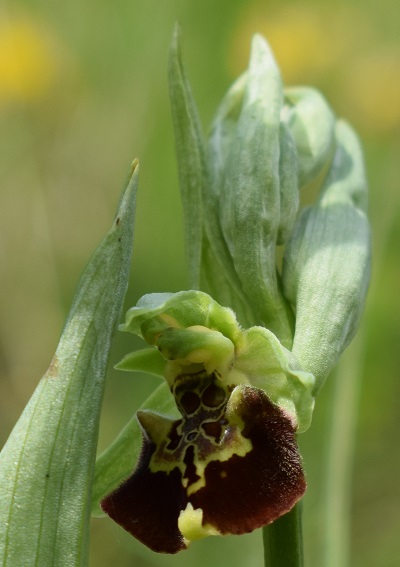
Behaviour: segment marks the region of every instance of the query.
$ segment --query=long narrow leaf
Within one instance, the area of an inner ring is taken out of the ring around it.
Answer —
[[[183,66],[180,43],[180,34],[178,26],[176,26],[171,46],[168,78],[178,166],[181,195],[184,212],[185,230],[185,244],[190,277],[190,286],[195,289],[199,288],[203,224],[202,195],[206,183],[205,152],[200,123],[188,80]]]
[[[98,430],[99,416],[111,339],[121,310],[128,279],[133,237],[133,219],[138,168],[135,160],[127,188],[122,197],[114,223],[90,261],[82,277],[56,352],[50,365],[0,454],[0,564],[4,567],[73,567],[88,565],[89,526],[91,494]]]

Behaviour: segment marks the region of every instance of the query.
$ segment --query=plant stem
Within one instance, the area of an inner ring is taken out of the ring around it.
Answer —
[[[271,524],[263,528],[264,556],[265,567],[303,567],[303,551],[302,528],[301,516],[302,514],[302,505],[300,501],[288,514],[283,516]]]
[[[345,567],[350,565],[350,519],[352,475],[355,440],[355,432],[358,412],[357,410],[362,371],[363,345],[362,331],[360,331],[354,342],[344,354],[335,374],[336,381],[333,402],[333,411],[328,451],[324,507],[325,511],[324,548],[324,567]]]

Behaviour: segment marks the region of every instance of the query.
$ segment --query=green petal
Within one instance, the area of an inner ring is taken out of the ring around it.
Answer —
[[[238,371],[237,383],[241,377],[242,384],[245,380],[252,385],[265,391],[270,400],[288,413],[300,433],[304,431],[310,426],[314,403],[313,390],[315,381],[313,375],[302,370],[295,356],[282,345],[273,333],[261,327],[253,327],[243,333],[243,341],[237,352],[233,374]]]
[[[150,348],[130,353],[123,358],[120,362],[115,365],[115,368],[119,370],[134,372],[142,372],[161,377],[164,377],[165,366],[166,362],[157,349],[153,348]]]

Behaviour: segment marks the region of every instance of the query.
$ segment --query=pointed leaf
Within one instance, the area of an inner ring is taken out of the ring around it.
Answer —
[[[190,276],[190,286],[195,289],[199,288],[203,225],[202,196],[206,180],[204,144],[198,115],[183,65],[182,60],[180,41],[180,32],[177,25],[174,32],[170,53],[169,68],[169,87],[179,173],[179,178],[184,215],[185,244]]]
[[[94,469],[99,417],[110,344],[121,309],[127,285],[133,238],[133,218],[138,169],[136,160],[132,166],[132,174],[112,227],[90,261],[79,283],[73,304],[53,359],[0,454],[0,563],[5,567],[17,567],[29,565],[75,567],[87,565],[88,551],[91,485]]]

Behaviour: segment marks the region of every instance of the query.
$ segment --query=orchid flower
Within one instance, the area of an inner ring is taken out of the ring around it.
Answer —
[[[138,334],[150,344],[151,348],[127,355],[117,367],[124,370],[146,370],[157,374],[161,369],[181,415],[178,420],[147,410],[138,412],[137,417],[142,431],[143,443],[139,462],[133,474],[102,501],[101,505],[108,515],[153,550],[173,553],[185,548],[191,541],[209,535],[249,532],[271,522],[292,508],[304,493],[306,485],[295,436],[298,430],[304,430],[309,424],[313,406],[313,376],[301,369],[295,358],[271,332],[261,327],[253,327],[244,331],[240,328],[232,311],[219,305],[207,294],[196,290],[174,294],[154,294],[143,297],[136,307],[129,310],[122,330]]]

